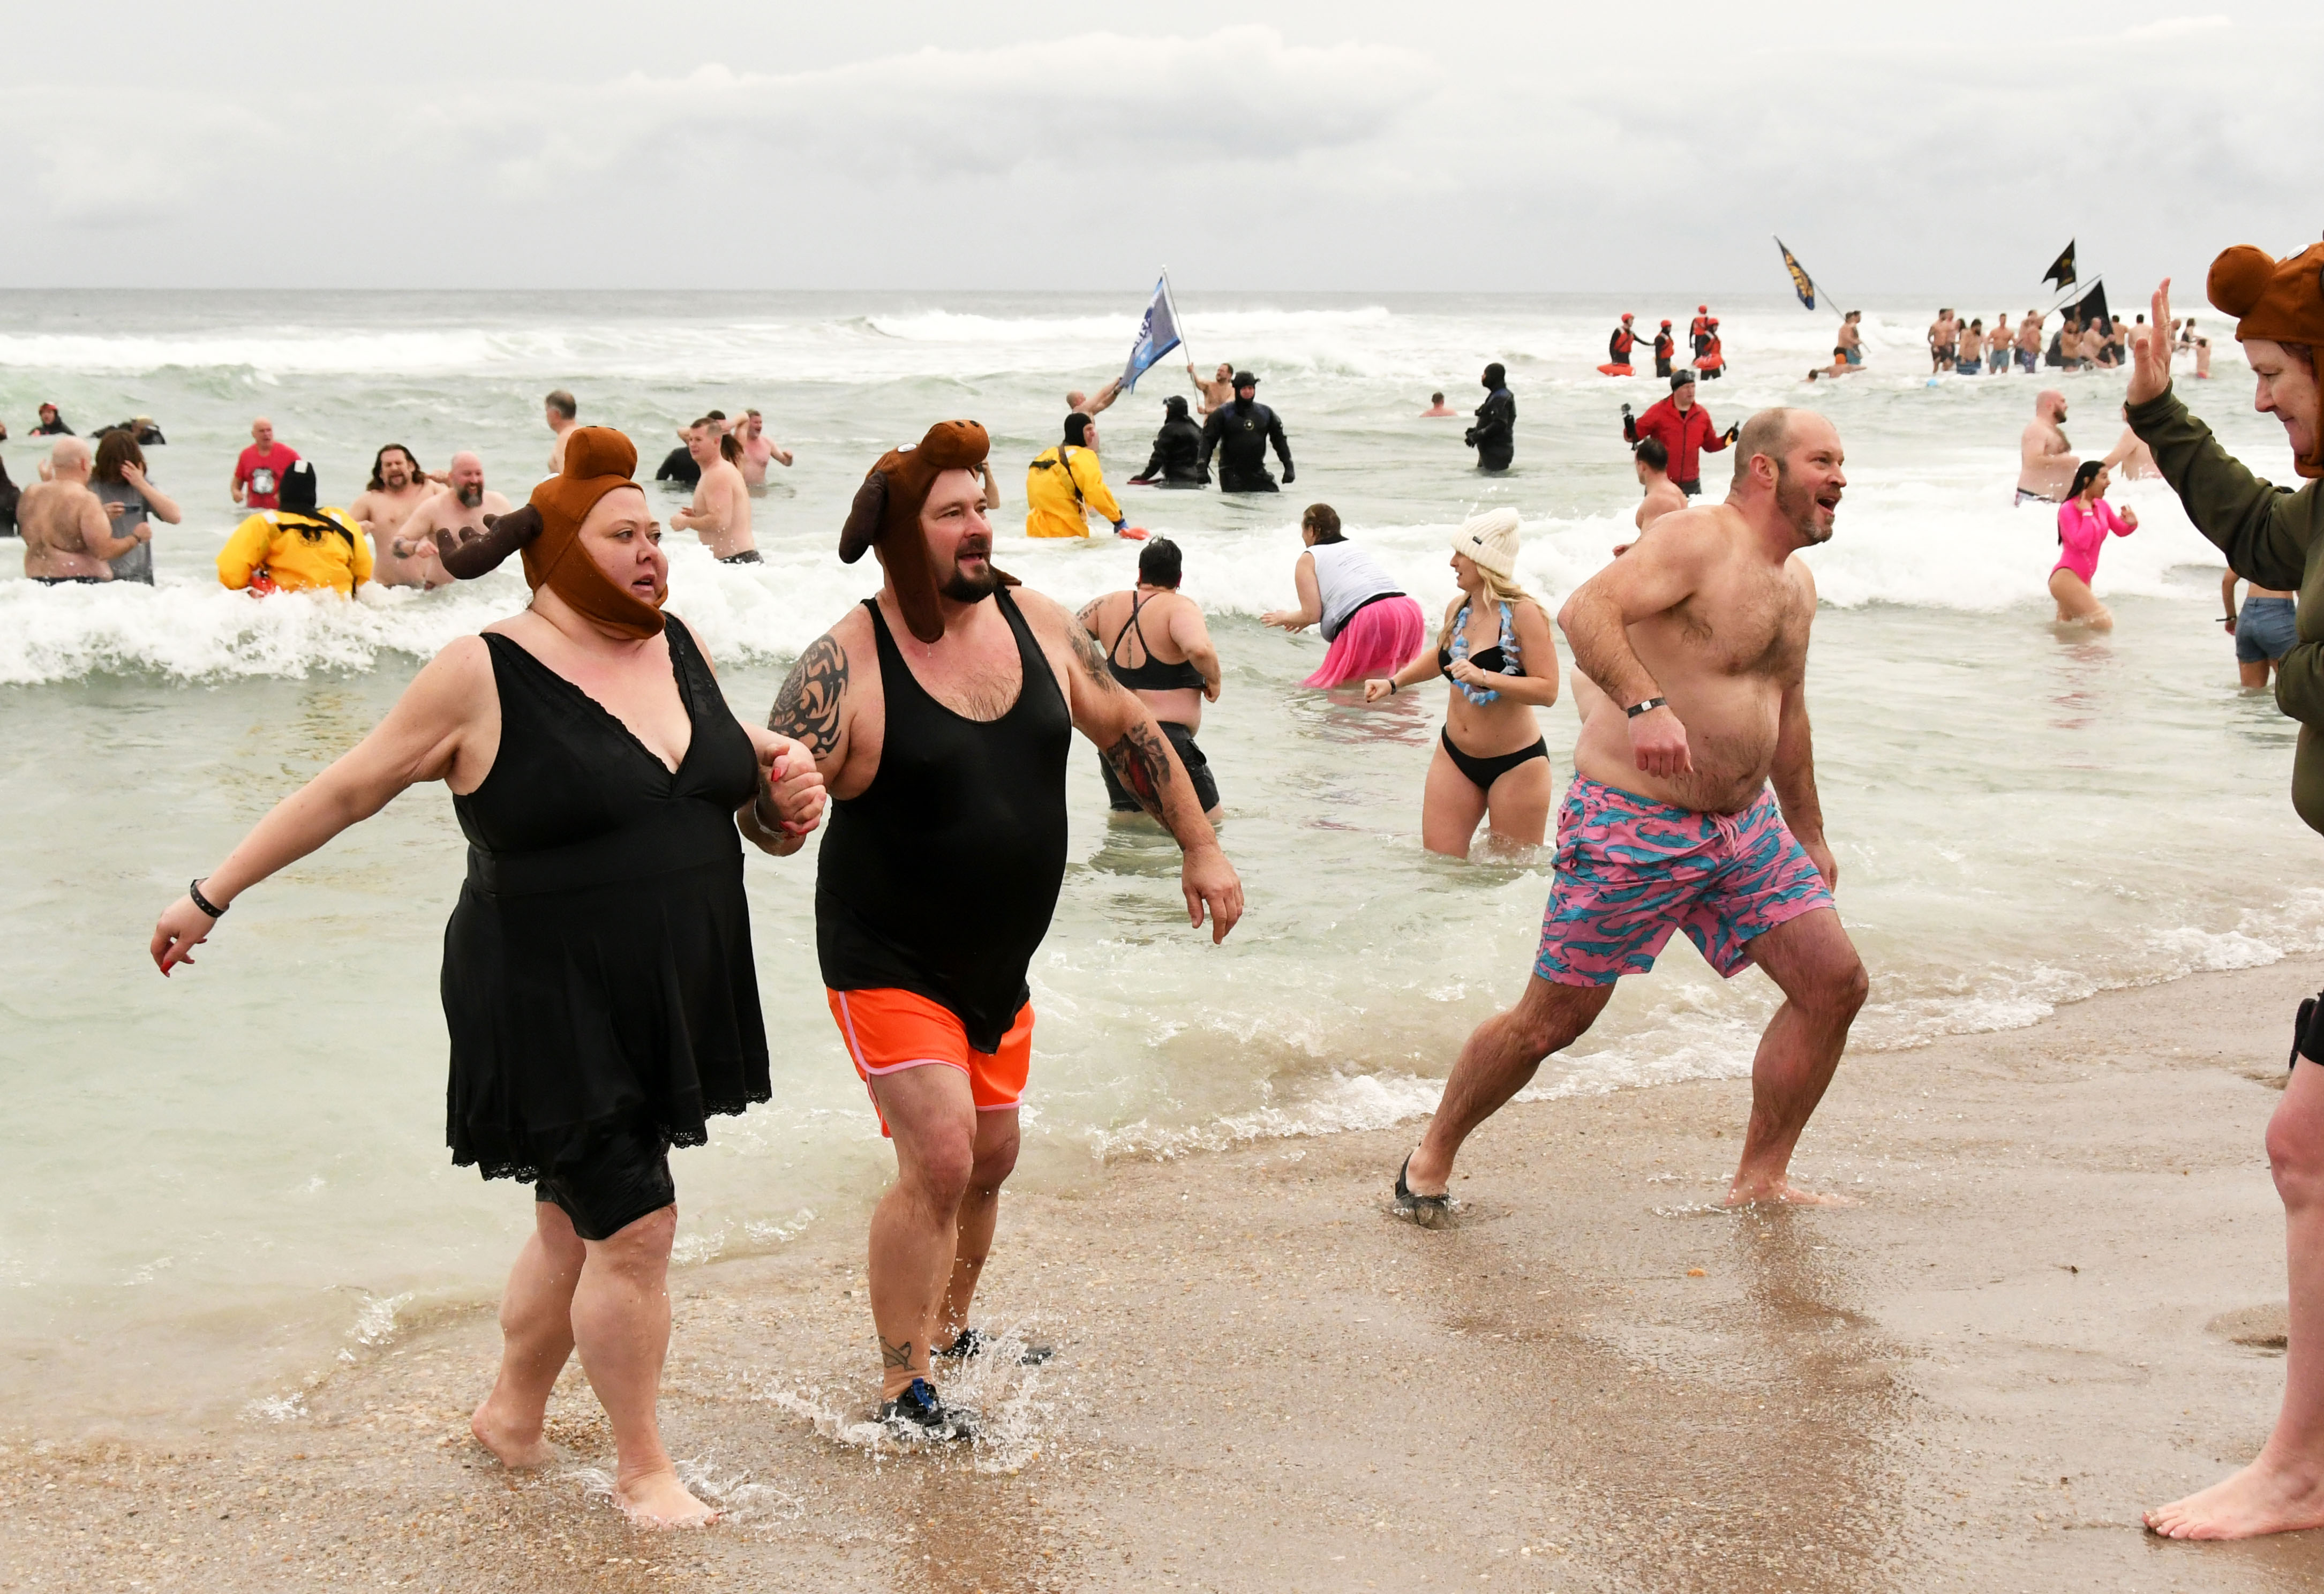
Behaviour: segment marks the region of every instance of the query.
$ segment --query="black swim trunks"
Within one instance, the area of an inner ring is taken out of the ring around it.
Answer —
[[[32,576],[27,578],[43,585],[91,585],[101,584],[106,578],[88,576]]]
[[[565,1212],[581,1239],[604,1241],[634,1221],[675,1202],[676,1193],[668,1158],[669,1145],[651,1130],[623,1125],[604,1127],[593,1133],[578,1160],[552,1175],[544,1171],[536,1181],[536,1201],[556,1204]]]
[[[718,562],[728,565],[752,565],[763,563],[761,554],[756,549],[746,549],[734,555],[719,557]]]
[[[1184,724],[1161,720],[1158,723],[1178,756],[1194,788],[1199,806],[1206,814],[1219,806],[1220,796],[1206,757],[1194,741],[1194,733]],[[1141,811],[1141,804],[1122,787],[1110,767],[1101,756],[1100,769],[1107,788],[1112,812],[1133,813]]]

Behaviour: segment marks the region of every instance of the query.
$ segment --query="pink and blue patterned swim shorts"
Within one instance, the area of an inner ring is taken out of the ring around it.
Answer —
[[[1766,790],[1739,815],[1700,813],[1660,803],[1576,775],[1559,813],[1553,888],[1535,973],[1548,981],[1582,986],[1611,984],[1626,974],[1647,973],[1674,930],[1682,930],[1721,976],[1731,978],[1748,963],[1748,943],[1786,921],[1835,905],[1823,879],[1784,822],[1775,797]]]

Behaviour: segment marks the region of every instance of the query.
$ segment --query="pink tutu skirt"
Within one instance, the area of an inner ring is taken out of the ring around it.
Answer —
[[[1386,677],[1403,668],[1423,650],[1426,624],[1419,604],[1409,595],[1400,594],[1369,604],[1351,615],[1330,646],[1323,665],[1302,684],[1310,687],[1327,687],[1375,677]]]

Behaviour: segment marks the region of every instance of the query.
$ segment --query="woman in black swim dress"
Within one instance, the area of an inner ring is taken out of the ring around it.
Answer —
[[[1453,533],[1452,564],[1461,593],[1448,606],[1437,649],[1415,659],[1392,677],[1366,681],[1367,703],[1441,675],[1452,682],[1447,719],[1427,777],[1424,797],[1423,841],[1429,852],[1467,858],[1480,821],[1489,819],[1489,836],[1506,845],[1537,846],[1543,842],[1555,794],[1547,751],[1534,712],[1558,700],[1558,659],[1547,615],[1514,579],[1520,521],[1516,512],[1503,508],[1472,518]]]
[[[662,611],[668,570],[626,438],[604,428],[569,433],[563,472],[480,539],[438,546],[455,574],[473,576],[522,547],[531,607],[443,650],[364,741],[278,806],[160,919],[152,953],[165,976],[204,939],[235,897],[423,780],[445,780],[469,847],[469,872],[446,934],[441,993],[451,1044],[447,1135],[455,1163],[535,1184],[535,1230],[512,1273],[501,1311],[505,1349],[497,1383],[471,1420],[477,1437],[509,1466],[536,1466],[552,1457],[541,1432],[546,1399],[576,1347],[616,1437],[615,1500],[641,1525],[694,1525],[715,1516],[681,1484],[659,1438],[655,1405],[670,1321],[665,1277],[677,1216],[667,1150],[706,1141],[707,1119],[769,1098],[769,1069],[742,884],[736,811],[755,803],[765,828],[802,835],[821,814],[822,788],[803,746],[736,721],[693,633]]]

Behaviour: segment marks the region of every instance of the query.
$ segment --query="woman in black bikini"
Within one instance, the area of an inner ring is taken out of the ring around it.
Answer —
[[[557,1377],[576,1348],[615,1438],[614,1501],[641,1526],[696,1525],[715,1516],[682,1484],[659,1436],[655,1405],[671,1318],[666,1277],[677,1213],[668,1150],[705,1142],[707,1119],[768,1099],[770,1087],[735,814],[755,806],[758,830],[804,834],[818,818],[823,793],[806,747],[735,719],[689,629],[663,612],[668,569],[627,439],[609,428],[578,428],[566,435],[563,471],[483,536],[457,545],[435,533],[447,568],[465,579],[521,549],[533,598],[528,610],[451,643],[420,672],[379,727],[261,821],[222,863],[163,912],[150,949],[163,975],[191,957],[237,896],[370,815],[414,782],[444,780],[469,845],[469,873],[447,927],[441,992],[451,1043],[448,1137],[455,1163],[535,1184],[534,1230],[512,1270],[500,1312],[504,1350],[497,1384],[471,1420],[476,1438],[512,1469],[552,1460],[541,1423]]]
[[[1513,511],[1497,510],[1468,521],[1453,536],[1452,563],[1462,594],[1450,604],[1436,653],[1419,658],[1391,677],[1366,681],[1367,703],[1442,674],[1452,682],[1449,712],[1424,790],[1423,840],[1428,851],[1465,859],[1480,821],[1489,818],[1489,834],[1505,845],[1536,846],[1543,842],[1555,794],[1548,754],[1534,710],[1557,702],[1559,685],[1558,661],[1548,617],[1514,580],[1520,521]]]

